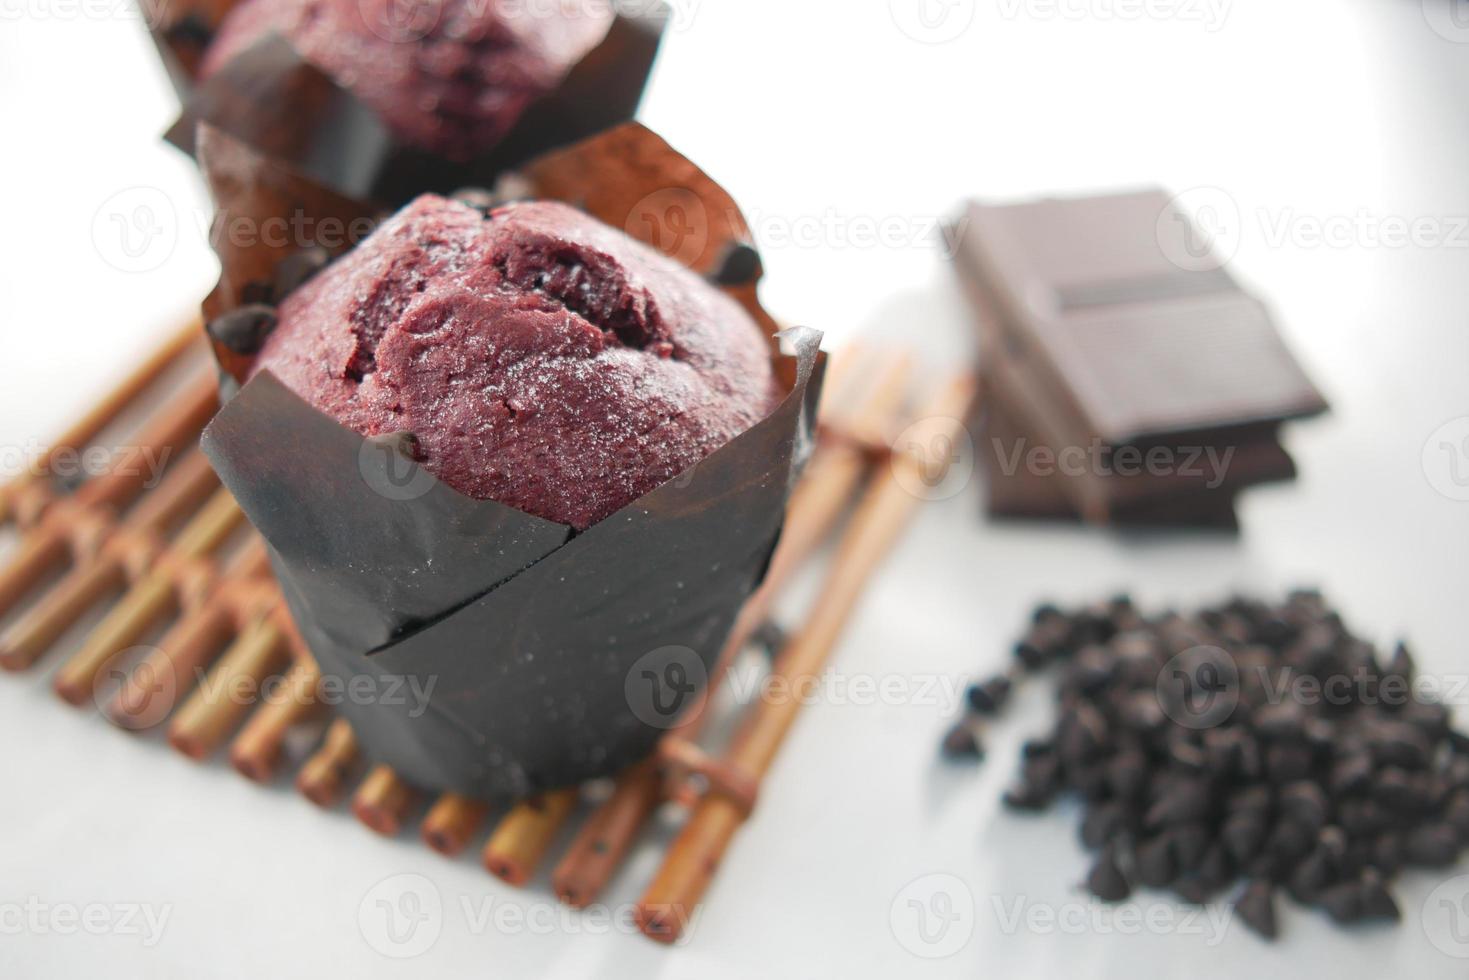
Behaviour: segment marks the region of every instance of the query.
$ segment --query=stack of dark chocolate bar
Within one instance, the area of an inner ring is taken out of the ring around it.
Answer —
[[[1325,412],[1327,404],[1283,343],[1264,305],[1239,287],[1177,201],[1159,189],[1105,196],[969,207],[958,232],[956,262],[981,328],[984,393],[980,453],[992,517],[1067,518],[1120,526],[1236,527],[1236,496],[1248,486],[1294,478],[1296,466],[1279,441],[1281,423]]]

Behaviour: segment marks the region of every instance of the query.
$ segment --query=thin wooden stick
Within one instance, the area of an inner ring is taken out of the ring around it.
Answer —
[[[285,633],[271,618],[265,618],[243,633],[215,665],[207,678],[194,692],[170,725],[167,739],[178,751],[195,760],[203,760],[222,744],[251,708],[265,680],[280,669],[288,656]]]
[[[573,907],[584,908],[596,900],[626,856],[629,849],[662,799],[662,775],[656,760],[649,759],[635,766],[616,781],[612,795],[589,816],[552,876],[553,889],[561,901]]]
[[[774,600],[830,532],[860,484],[869,462],[857,439],[846,439],[821,446],[793,495],[781,542],[762,586],[743,609],[720,656],[716,684],[766,618]],[[663,799],[664,776],[659,767],[650,763],[633,767],[617,778],[613,793],[588,818],[552,875],[553,886],[561,899],[573,906],[587,906],[600,895]],[[843,432],[853,429],[866,433],[888,431],[906,396],[912,363],[906,354],[885,358],[876,381],[864,391],[864,402],[856,409],[836,408],[835,426]],[[692,740],[702,728],[714,689],[713,683],[673,735]],[[840,385],[827,388],[827,400],[840,405],[847,394]],[[845,359],[842,377],[849,379],[855,374],[854,361]]]
[[[161,619],[177,611],[180,601],[173,578],[166,568],[159,568],[139,581],[85,641],[82,647],[58,672],[54,684],[56,692],[69,703],[80,706],[93,697],[96,677],[116,653],[136,642]],[[221,489],[183,531],[169,552],[171,556],[183,560],[202,559],[221,546],[243,521],[243,514],[228,491]]]
[[[253,781],[265,783],[274,777],[286,735],[293,726],[307,720],[317,713],[322,706],[315,698],[321,674],[313,661],[303,660],[294,664],[285,676],[280,688],[280,698],[260,707],[250,717],[231,745],[230,760],[235,769]]]
[[[105,597],[121,590],[127,583],[124,554],[119,550],[104,549],[78,564],[28,612],[0,636],[0,668],[13,671],[30,668],[83,615]],[[163,532],[171,524],[198,507],[219,482],[202,453],[194,452],[174,469],[155,492],[148,495],[123,526],[126,531],[148,536]]]
[[[5,615],[49,575],[64,565],[69,551],[67,536],[58,524],[44,524],[22,538],[19,548],[0,572],[0,616]]]
[[[231,611],[218,591],[205,602],[179,620],[128,676],[103,713],[118,727],[133,731],[151,728],[165,719],[180,698],[189,691],[232,637],[235,624]],[[223,574],[224,582],[248,581],[269,572],[264,547],[255,539],[230,560]]]
[[[211,369],[191,381],[176,398],[157,412],[107,473],[89,480],[76,491],[74,498],[82,506],[121,508],[138,496],[153,473],[151,468],[167,461],[165,454],[180,452],[191,444],[218,409],[218,379]]]
[[[376,765],[354,795],[351,810],[361,823],[383,836],[396,836],[400,831],[405,817],[415,798],[414,790],[387,765]]]
[[[297,789],[305,797],[322,808],[331,808],[342,798],[351,768],[355,765],[359,755],[356,739],[348,722],[338,717],[328,728],[321,746],[307,761],[299,773],[296,782]]]
[[[572,788],[545,793],[523,801],[511,809],[495,828],[482,853],[483,862],[489,871],[511,885],[522,886],[530,881],[559,830],[570,815],[579,798],[579,789]]]
[[[815,677],[835,645],[868,580],[896,541],[919,501],[906,487],[921,479],[920,463],[906,455],[893,455],[892,471],[880,477],[866,494],[836,556],[828,580],[805,626],[776,661],[776,673],[791,682],[792,688]],[[636,919],[645,934],[663,943],[678,940],[711,882],[735,834],[747,816],[738,803],[720,793],[706,794],[674,843],[656,877],[639,903]],[[801,698],[763,700],[738,733],[726,761],[757,780],[766,774],[801,707]],[[932,418],[947,419],[957,432],[974,394],[973,383],[966,378],[947,387],[927,413]]]
[[[107,473],[89,480],[70,499],[77,507],[116,510],[123,508],[143,490],[151,472],[150,467],[166,460],[165,453],[173,452],[197,435],[217,409],[217,382],[211,374],[193,383],[178,400],[165,407]],[[0,573],[0,616],[5,615],[47,575],[64,565],[68,551],[67,531],[58,521],[44,521],[22,540],[18,553]]]
[[[57,450],[67,448],[79,449],[92,443],[102,431],[115,421],[170,368],[197,345],[202,349],[203,334],[201,321],[197,317],[171,337],[100,402],[96,404],[53,443],[36,462],[36,469],[46,470]],[[14,518],[13,504],[22,487],[35,481],[38,477],[29,474],[0,487],[0,527]]]
[[[113,724],[130,731],[139,731],[153,727],[163,721],[182,697],[231,638],[233,626],[228,610],[216,605],[207,605],[181,619],[129,674],[103,713]]]
[[[456,856],[464,850],[484,822],[489,810],[488,804],[452,793],[445,793],[434,804],[421,826],[421,835],[426,844],[434,850],[447,856]]]
[[[113,558],[105,558],[73,570],[33,608],[0,636],[0,667],[8,671],[23,671],[34,665],[78,619],[102,599],[121,592],[127,584],[127,576],[121,561]]]

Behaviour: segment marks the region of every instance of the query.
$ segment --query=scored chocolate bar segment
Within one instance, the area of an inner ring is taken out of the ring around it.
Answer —
[[[1010,467],[987,466],[992,491],[990,511],[1010,516],[1077,515],[1093,522],[1232,525],[1233,497],[1245,486],[1294,477],[1294,465],[1277,441],[1280,423],[1325,412],[1327,404],[1284,345],[1263,304],[1243,290],[1208,251],[1209,242],[1164,191],[1150,190],[1090,198],[1046,200],[1006,205],[971,205],[961,224],[956,257],[962,283],[975,308],[983,342],[983,370],[993,409],[1012,438],[996,454],[1009,456]],[[1039,474],[1025,452],[1037,447],[1063,463]],[[1028,499],[1031,488],[1047,476],[1053,487],[1040,502]]]

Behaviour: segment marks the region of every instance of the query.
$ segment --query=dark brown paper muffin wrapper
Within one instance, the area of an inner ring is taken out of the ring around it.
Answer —
[[[465,498],[417,467],[392,439],[365,439],[312,408],[266,372],[252,379],[229,401],[204,435],[205,452],[268,544],[287,602],[325,677],[385,696],[341,703],[369,755],[420,787],[484,798],[516,797],[613,773],[646,756],[705,684],[739,609],[761,580],[780,533],[790,489],[809,453],[824,361],[814,330],[771,334],[773,362],[787,394],[770,416],[679,476],[581,534],[496,503]],[[658,222],[637,221],[638,209],[671,196],[704,216],[692,247],[686,236],[677,242],[679,258],[703,272],[746,243],[744,221],[727,193],[650,131],[633,123],[532,162],[522,174],[537,197],[565,200],[610,224],[657,243]],[[223,218],[265,220],[310,207],[329,209],[312,217],[348,220],[365,209],[316,187],[219,132],[202,135],[201,158]],[[286,251],[232,246],[215,225],[222,271],[211,312],[231,309]],[[772,322],[755,300],[756,261],[752,280],[729,289],[764,323]],[[249,363],[223,358],[225,372],[241,378]],[[668,679],[674,687],[660,693],[643,679]]]
[[[278,34],[266,37],[202,82],[197,79],[198,64],[216,29],[236,0],[154,0],[148,19],[154,39],[184,106],[180,117],[166,134],[168,140],[190,154],[196,154],[195,135],[201,122],[219,128],[322,185],[345,194],[397,206],[425,191],[449,192],[517,166],[555,147],[568,145],[634,118],[668,21],[668,8],[650,2],[647,12],[619,12],[602,41],[574,66],[554,91],[536,101],[493,150],[469,161],[453,161],[397,142],[378,114],[328,77]]]

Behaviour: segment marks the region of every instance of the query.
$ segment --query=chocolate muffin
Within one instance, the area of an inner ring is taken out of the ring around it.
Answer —
[[[611,4],[509,4],[493,0],[292,0],[244,0],[224,19],[201,65],[201,78],[206,78],[270,33],[279,33],[312,63],[378,113],[399,140],[409,146],[454,159],[465,159],[493,148],[509,132],[532,102],[554,90],[572,67],[604,38],[612,21]]]
[[[364,436],[411,432],[422,464],[443,482],[471,498],[494,500],[543,518],[584,530],[671,479],[765,417],[780,399],[767,343],[757,323],[740,305],[668,257],[564,204],[523,203],[485,213],[460,203],[428,194],[412,202],[355,249],[288,297],[254,371],[268,370],[314,407]]]

